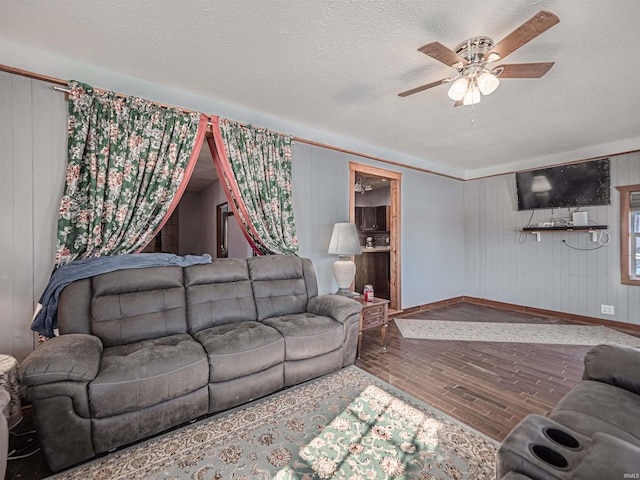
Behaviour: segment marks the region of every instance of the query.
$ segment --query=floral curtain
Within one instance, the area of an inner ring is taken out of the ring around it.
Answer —
[[[56,267],[77,259],[131,253],[142,250],[160,229],[175,207],[193,171],[206,129],[207,117],[199,113],[186,113],[134,97],[119,97],[114,92],[94,91],[90,86],[71,80],[69,104],[68,155],[65,186],[59,212],[56,258]]]
[[[252,248],[259,254],[282,254],[297,255],[298,247],[291,197],[292,188],[291,179],[291,137],[266,130],[243,125],[229,120],[213,117],[212,121],[214,138],[209,140],[221,184],[226,189],[227,197]]]

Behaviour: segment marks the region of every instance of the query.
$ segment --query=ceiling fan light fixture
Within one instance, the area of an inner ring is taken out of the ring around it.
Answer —
[[[541,10],[497,43],[487,36],[480,36],[467,39],[452,50],[439,42],[434,41],[419,48],[419,51],[448,66],[457,70],[457,75],[453,78],[445,78],[399,93],[399,97],[405,97],[452,81],[448,91],[448,97],[455,101],[455,106],[463,105],[473,105],[481,101],[481,96],[491,94],[500,84],[499,78],[541,78],[555,62],[511,64],[501,65],[494,68],[486,65],[505,58],[558,23],[560,19],[552,12]]]
[[[484,95],[488,95],[495,91],[499,85],[500,81],[496,76],[485,70],[477,79],[477,85],[480,91]]]
[[[476,84],[468,88],[463,98],[463,105],[467,106],[468,105],[473,105],[481,102],[481,94],[479,89]]]
[[[358,193],[365,194],[365,192],[371,191],[374,189],[373,188],[369,182],[363,182],[362,178],[359,178],[354,185],[354,192]]]
[[[461,77],[456,80],[451,86],[448,91],[449,98],[455,101],[459,101],[463,99],[468,88],[469,83],[466,77]]]

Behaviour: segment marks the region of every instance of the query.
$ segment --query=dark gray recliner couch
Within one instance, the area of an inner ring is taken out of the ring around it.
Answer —
[[[28,356],[19,367],[18,377],[32,403],[37,432],[50,469],[57,471],[95,455],[144,438],[204,415],[224,410],[319,376],[335,371],[355,362],[361,304],[348,298],[335,295],[318,296],[316,277],[311,260],[290,256],[264,256],[246,259],[218,259],[209,264],[184,267],[157,267],[121,270],[73,282],[62,291],[58,308],[59,336],[47,341]]]
[[[560,401],[548,417],[532,414],[524,418],[504,440],[497,453],[497,479],[554,479],[599,480],[623,478],[640,478],[640,349],[617,345],[600,345],[589,350],[584,359],[585,368],[583,378]]]

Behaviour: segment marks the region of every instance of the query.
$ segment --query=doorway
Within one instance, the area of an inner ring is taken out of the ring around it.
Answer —
[[[359,276],[357,271],[352,289],[361,292],[361,284],[366,277],[380,283],[379,293],[374,287],[374,295],[383,297],[387,296],[390,301],[389,308],[393,310],[401,310],[400,265],[400,211],[401,173],[361,164],[350,162],[350,221],[356,225],[364,253],[354,260],[365,277]],[[374,205],[360,206],[367,195],[371,198],[384,196],[375,193],[378,188],[382,188],[388,188],[388,201],[373,200]]]

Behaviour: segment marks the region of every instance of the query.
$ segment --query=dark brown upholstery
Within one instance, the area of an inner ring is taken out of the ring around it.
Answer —
[[[32,401],[38,433],[50,468],[57,471],[94,455],[144,438],[203,415],[236,406],[281,389],[339,369],[355,361],[360,303],[333,294],[319,297],[313,265],[309,260],[291,256],[265,256],[246,259],[218,259],[209,264],[184,267],[156,267],[120,270],[73,282],[62,291],[58,308],[58,326],[61,335],[50,340],[30,354],[19,368],[19,379],[27,388],[27,396]]]

